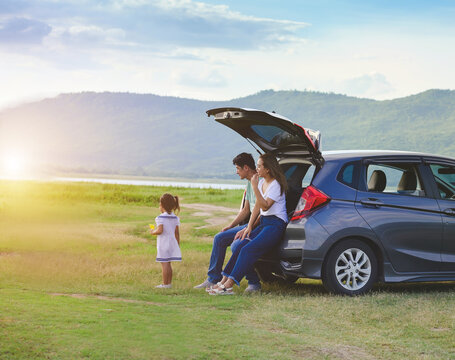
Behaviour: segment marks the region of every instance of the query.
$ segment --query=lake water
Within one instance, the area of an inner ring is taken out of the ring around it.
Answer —
[[[144,180],[122,179],[87,178],[67,177],[59,177],[52,180],[66,182],[64,181],[73,182],[92,182],[108,184],[138,185],[159,186],[181,187],[190,188],[199,188],[203,189],[207,188],[218,189],[244,189],[246,186],[246,182],[243,184],[212,183],[205,182],[189,181],[185,181],[153,180]]]

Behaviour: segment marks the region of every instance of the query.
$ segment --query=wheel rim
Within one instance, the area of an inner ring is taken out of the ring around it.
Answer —
[[[353,291],[363,288],[370,278],[371,274],[371,262],[367,254],[358,248],[350,248],[341,253],[336,262],[335,269],[335,273],[338,283],[344,288],[348,290]]]

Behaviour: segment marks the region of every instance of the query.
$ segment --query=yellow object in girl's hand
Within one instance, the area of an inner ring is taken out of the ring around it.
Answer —
[[[150,229],[153,230],[155,229],[153,228],[155,228],[153,224],[149,224]]]

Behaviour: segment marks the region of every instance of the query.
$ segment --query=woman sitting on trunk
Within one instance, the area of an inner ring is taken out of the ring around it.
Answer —
[[[287,216],[285,195],[287,188],[286,179],[275,157],[270,154],[262,154],[258,160],[257,165],[257,173],[252,177],[251,182],[253,190],[256,196],[256,202],[247,227],[237,233],[235,237],[243,240],[237,247],[232,255],[223,272],[223,279],[208,292],[212,295],[228,295],[233,294],[233,284],[239,284],[242,279],[249,271],[253,271],[255,262],[265,253],[280,243],[288,221]],[[260,222],[258,226],[253,229],[253,225],[260,214]],[[260,181],[258,177],[262,178]]]

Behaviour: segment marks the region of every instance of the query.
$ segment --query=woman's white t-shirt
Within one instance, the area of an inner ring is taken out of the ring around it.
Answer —
[[[173,212],[170,214],[164,212],[154,219],[157,225],[163,225],[163,233],[157,236],[157,256],[156,261],[160,262],[181,261],[182,259],[181,251],[179,245],[175,236],[175,228],[180,225],[180,220]]]
[[[260,193],[264,199],[269,198],[274,201],[273,205],[266,211],[260,210],[260,216],[267,216],[274,215],[286,222],[288,222],[286,207],[285,193],[283,192],[281,195],[281,187],[277,180],[274,179],[268,186],[264,194],[262,190],[265,181],[263,178],[259,180],[258,186]]]

